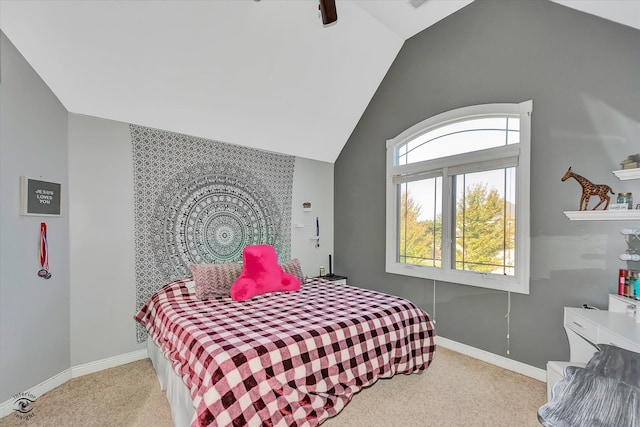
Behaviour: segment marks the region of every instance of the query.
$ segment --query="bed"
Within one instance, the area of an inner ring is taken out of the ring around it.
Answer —
[[[228,298],[199,299],[194,294],[188,278],[164,285],[140,310],[134,318],[148,330],[150,355],[170,401],[175,424],[197,426],[316,426],[339,413],[356,393],[381,378],[389,378],[396,374],[421,373],[431,364],[435,350],[435,332],[429,315],[410,301],[378,292],[317,279],[308,279],[297,292],[275,292],[238,302]],[[182,381],[167,384],[174,372]]]

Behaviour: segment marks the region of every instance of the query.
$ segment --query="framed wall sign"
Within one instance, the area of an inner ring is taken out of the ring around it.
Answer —
[[[20,211],[20,215],[46,216],[61,216],[61,196],[62,184],[35,179],[24,176],[20,176],[21,196]]]

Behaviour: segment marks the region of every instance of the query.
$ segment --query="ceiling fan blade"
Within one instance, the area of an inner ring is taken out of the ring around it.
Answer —
[[[321,12],[323,23],[323,25],[327,25],[337,21],[337,13],[335,0],[319,0],[319,8]]]
[[[428,0],[409,0],[409,3],[415,8],[419,7],[420,6],[426,2]]]

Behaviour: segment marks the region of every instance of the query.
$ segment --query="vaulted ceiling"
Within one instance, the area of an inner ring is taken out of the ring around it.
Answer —
[[[427,0],[415,7],[421,0],[337,0],[338,22],[323,28],[316,0],[117,0],[30,0],[0,0],[0,27],[7,36],[70,112],[132,123],[329,162],[335,161],[405,40],[469,4],[472,0]],[[640,0],[556,0],[561,4],[640,29]]]

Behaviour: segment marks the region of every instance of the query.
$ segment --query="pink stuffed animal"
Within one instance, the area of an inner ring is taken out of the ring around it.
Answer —
[[[300,289],[300,282],[298,278],[293,275],[283,271],[277,260],[277,254],[272,246],[264,244],[247,246],[243,250],[243,268],[241,273],[237,280],[233,283],[230,290],[230,294],[233,300],[237,301],[241,301],[253,298],[254,296],[266,293],[280,291],[296,291]]]

